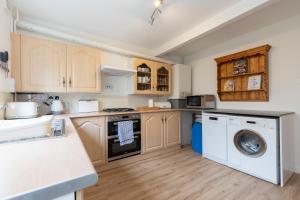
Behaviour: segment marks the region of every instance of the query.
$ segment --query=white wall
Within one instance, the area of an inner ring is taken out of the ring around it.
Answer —
[[[6,51],[10,52],[10,19],[8,15],[6,13],[3,7],[5,2],[4,0],[0,0],[0,26],[1,24],[0,33],[0,51]],[[3,85],[5,85],[5,74],[0,68],[0,107],[2,107],[2,106],[10,97],[8,94],[3,92]],[[3,117],[3,113],[0,109],[0,119],[4,118]]]
[[[295,142],[296,150],[296,162],[295,164],[297,172],[300,173],[300,107],[300,48],[300,28],[299,24],[300,20],[300,15],[297,15],[267,26],[261,29],[242,35],[231,40],[221,43],[211,48],[186,57],[184,62],[193,65],[193,94],[212,93],[217,95],[216,90],[217,92],[217,67],[214,58],[261,45],[265,44],[269,44],[273,47],[270,52],[270,64],[269,68],[270,72],[270,102],[256,102],[218,102],[218,108],[244,109],[263,110],[286,111],[294,111],[296,114],[295,124],[296,136]]]

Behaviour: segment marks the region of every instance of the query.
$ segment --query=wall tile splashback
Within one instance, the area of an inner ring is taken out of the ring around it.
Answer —
[[[83,99],[97,99],[99,102],[100,111],[104,108],[128,107],[134,108],[148,105],[148,99],[151,98],[155,101],[167,101],[167,97],[161,97],[153,96],[155,97],[146,96],[126,95],[122,96],[112,95],[90,94],[85,94],[77,93],[67,94],[50,93],[46,94],[19,94],[16,101],[32,101],[36,102],[40,105],[39,110],[41,114],[45,114],[50,113],[50,107],[43,103],[47,101],[49,96],[59,96],[61,101],[63,102],[64,106],[65,113],[78,113],[78,100]]]

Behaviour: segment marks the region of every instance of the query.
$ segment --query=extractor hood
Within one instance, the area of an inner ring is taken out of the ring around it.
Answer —
[[[115,76],[128,76],[133,75],[136,71],[137,70],[120,67],[108,66],[102,66],[101,68],[101,72],[108,75]]]

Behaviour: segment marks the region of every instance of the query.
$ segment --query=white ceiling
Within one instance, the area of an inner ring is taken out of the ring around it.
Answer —
[[[152,27],[148,22],[154,9],[153,0],[54,0],[10,0],[11,3],[20,9],[21,19],[27,21],[40,25],[73,34],[88,36],[93,39],[111,45],[138,50],[143,49],[155,55],[160,55],[177,46],[188,41],[193,38],[184,38],[179,41],[175,39],[179,36],[183,35],[194,28],[208,21],[219,14],[237,5],[247,7],[249,2],[256,3],[254,7],[272,0],[165,0],[165,4],[162,8],[163,12]]]
[[[216,48],[220,48],[220,45],[248,33],[257,31],[257,30],[265,28],[275,23],[279,23],[284,20],[300,14],[300,0],[283,0],[285,1],[280,1],[254,13],[242,19],[232,23],[214,32],[203,37],[197,39],[178,48],[173,50],[169,55],[167,54],[166,56],[175,56],[180,57],[193,56],[193,54],[203,53],[212,51],[217,52]],[[240,46],[244,45],[248,41],[240,41]],[[220,52],[224,51],[228,51],[228,49],[219,49]],[[270,34],[268,31],[266,34]]]

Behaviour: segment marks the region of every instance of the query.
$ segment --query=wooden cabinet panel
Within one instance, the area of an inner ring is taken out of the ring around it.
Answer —
[[[147,114],[143,114],[142,117],[142,135],[143,145],[142,143],[143,152],[147,152],[163,148],[164,144],[164,114],[162,113],[151,113]]]
[[[65,92],[66,90],[65,82],[66,76],[66,45],[57,42],[41,39],[31,37],[22,35],[21,38],[21,87],[23,92]]]
[[[67,81],[68,85],[67,92],[95,92],[97,93],[101,91],[100,74],[100,51],[96,49],[84,46],[67,45],[67,68],[68,79]]]
[[[82,141],[91,160],[94,165],[98,165],[105,164],[106,162],[106,138],[105,121],[105,117],[91,117],[89,118],[79,118],[73,119],[73,122]]]
[[[180,125],[181,121],[180,116],[180,112],[159,112],[155,113],[142,113],[142,141],[143,141],[142,145],[143,153],[149,152],[155,150],[160,149],[164,147],[167,147],[180,144]]]
[[[165,114],[165,145],[166,147],[175,145],[180,144],[180,128],[181,130],[180,121],[180,112],[169,112]]]
[[[135,58],[134,61],[134,66],[137,71],[137,73],[135,73],[134,80],[135,94],[150,94],[154,92],[155,88],[154,89],[155,81],[154,73],[155,69],[155,63],[152,61],[147,60],[138,58]]]
[[[172,90],[172,66],[169,64],[164,63],[160,63],[156,62],[155,73],[155,94],[166,95],[170,95]]]
[[[136,58],[134,59],[134,63],[135,69],[138,71],[135,73],[134,80],[134,93],[137,94],[153,94],[166,95],[170,95],[172,90],[172,65],[148,60],[144,59]]]

